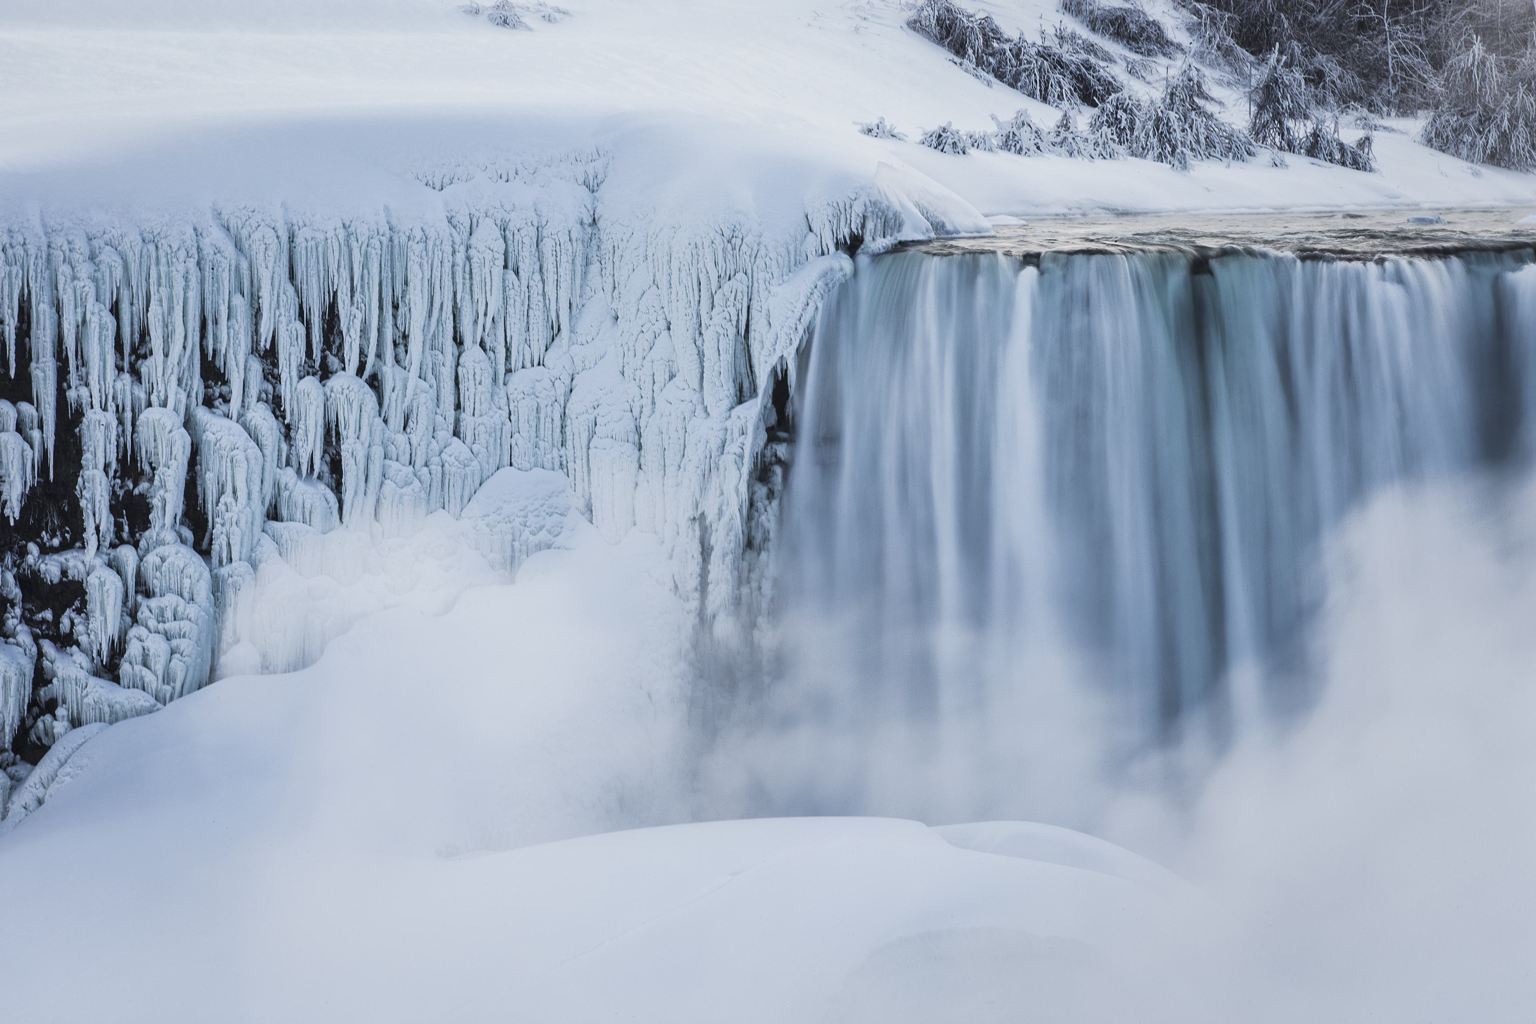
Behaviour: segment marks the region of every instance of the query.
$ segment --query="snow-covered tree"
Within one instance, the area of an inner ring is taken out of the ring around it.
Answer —
[[[1147,115],[1145,102],[1126,91],[1111,98],[1099,106],[1088,122],[1087,131],[1092,151],[1102,156],[1117,155],[1131,152],[1137,145]]]
[[[1301,139],[1296,152],[1302,155],[1355,170],[1367,172],[1374,170],[1373,138],[1369,133],[1355,144],[1345,143],[1340,136],[1337,121],[1318,119]]]
[[[1034,155],[1046,152],[1050,149],[1049,142],[1041,131],[1033,122],[1026,111],[1021,109],[1006,121],[994,118],[997,126],[995,137],[995,149],[1018,155]]]
[[[861,134],[871,137],[905,141],[907,136],[892,125],[882,116],[871,122],[862,123],[858,126]]]
[[[998,150],[998,140],[995,132],[984,130],[973,130],[964,133],[965,141],[971,150],[985,152],[992,152]]]
[[[1064,112],[1053,128],[1049,136],[1048,143],[1050,150],[1059,155],[1075,158],[1090,159],[1097,157],[1087,138],[1079,130],[1070,112]]]
[[[950,0],[924,0],[907,22],[908,27],[941,46],[964,63],[976,67],[994,79],[1040,101],[1053,105],[1083,104],[1094,107],[1121,89],[1119,81],[1100,64],[1087,54],[1006,34],[992,17],[967,11]]]
[[[1373,141],[1369,132],[1355,144],[1346,143],[1340,136],[1337,117],[1324,117],[1318,110],[1318,104],[1301,75],[1292,69],[1287,58],[1277,51],[1272,54],[1250,96],[1251,111],[1249,133],[1253,141],[1278,153],[1298,154],[1359,171],[1374,171]],[[1283,167],[1283,157],[1274,162]]]
[[[1184,160],[1209,160],[1236,161],[1248,159],[1254,155],[1255,147],[1248,136],[1215,116],[1208,108],[1208,104],[1215,102],[1199,69],[1193,65],[1188,65],[1171,79],[1157,108],[1166,115],[1153,120],[1165,122],[1175,130],[1184,150]]]
[[[1199,71],[1191,65],[1172,78],[1161,97],[1149,102],[1124,93],[1101,106],[1088,124],[1089,150],[1096,155],[1120,154],[1161,162],[1182,170],[1197,160],[1244,160],[1256,152],[1250,139],[1240,131],[1220,120],[1206,105],[1213,100]]]
[[[1250,114],[1249,134],[1256,143],[1284,152],[1295,152],[1298,144],[1298,126],[1311,119],[1312,99],[1305,83],[1276,49],[1271,55],[1257,83],[1249,94]]]
[[[952,155],[963,155],[969,152],[971,146],[967,133],[955,129],[952,123],[947,122],[924,133],[919,140],[922,145],[940,152]]]
[[[487,20],[490,24],[503,28],[519,30],[527,30],[531,27],[516,6],[508,0],[497,0],[490,7],[486,13]]]

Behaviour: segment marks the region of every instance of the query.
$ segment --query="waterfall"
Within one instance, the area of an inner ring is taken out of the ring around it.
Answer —
[[[1326,593],[1315,551],[1330,527],[1380,489],[1510,461],[1536,450],[1536,280],[1530,252],[1366,261],[1309,260],[1267,253],[1003,256],[903,253],[865,261],[828,303],[803,357],[777,567],[785,698],[764,711],[790,733],[835,736],[815,787],[825,809],[884,808],[943,815],[943,798],[873,793],[880,758],[918,765],[938,789],[1021,770],[1028,733],[1048,733],[1065,700],[1103,714],[1119,752],[1194,743],[1216,748],[1240,731],[1280,721],[1310,698],[1305,625]]]

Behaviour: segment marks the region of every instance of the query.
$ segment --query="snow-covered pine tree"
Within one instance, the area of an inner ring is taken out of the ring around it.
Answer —
[[[1302,155],[1355,170],[1366,172],[1374,171],[1373,150],[1374,146],[1372,137],[1368,134],[1356,145],[1347,144],[1340,138],[1337,119],[1326,120],[1318,118],[1307,133],[1301,137],[1297,152]]]
[[[1289,59],[1278,51],[1272,53],[1259,80],[1250,93],[1251,110],[1249,135],[1253,141],[1274,151],[1304,156],[1363,172],[1374,171],[1373,139],[1369,133],[1354,145],[1346,142],[1340,137],[1337,117],[1325,117],[1317,112],[1317,100],[1301,75],[1291,67]],[[1275,158],[1276,166],[1284,166],[1283,158]]]
[[[1084,56],[1102,65],[1113,65],[1116,61],[1115,55],[1103,46],[1082,33],[1070,28],[1063,24],[1059,24],[1051,31],[1051,38],[1054,45],[1065,52]]]

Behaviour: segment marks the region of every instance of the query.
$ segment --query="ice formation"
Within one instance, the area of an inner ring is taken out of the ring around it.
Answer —
[[[734,606],[752,465],[762,436],[761,400],[771,374],[794,353],[828,284],[847,271],[846,252],[912,230],[914,206],[871,184],[806,210],[797,231],[767,231],[750,212],[664,225],[629,204],[603,206],[608,157],[587,151],[542,163],[418,172],[434,201],[417,210],[321,216],[290,208],[222,207],[184,218],[39,218],[0,226],[0,514],[28,535],[0,554],[21,590],[48,588],[46,601],[15,601],[6,618],[0,750],[58,707],[74,723],[116,720],[203,687],[242,628],[230,604],[272,559],[343,558],[320,539],[339,528],[397,533],[441,510],[466,516],[488,559],[507,570],[561,535],[571,510],[615,540],[635,527],[655,534],[674,557],[678,590],[711,622]],[[565,510],[546,485],[532,508],[475,495],[505,467],[558,474],[574,491],[575,509]],[[283,629],[295,649],[261,656],[266,666],[293,667],[316,655],[320,633]],[[69,569],[40,575],[37,561],[63,554]],[[32,730],[34,752],[50,745],[50,728]]]

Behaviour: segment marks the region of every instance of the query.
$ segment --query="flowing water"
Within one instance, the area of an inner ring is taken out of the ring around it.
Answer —
[[[777,557],[784,680],[769,712],[784,735],[817,755],[815,777],[782,781],[784,806],[960,816],[1013,807],[1007,795],[1026,766],[1052,773],[1051,749],[1070,761],[1127,759],[1146,749],[1220,750],[1239,734],[1280,724],[1314,697],[1307,627],[1327,588],[1316,559],[1320,538],[1365,499],[1387,488],[1489,468],[1506,473],[1536,450],[1536,268],[1529,248],[1426,258],[1320,259],[1283,254],[1168,246],[1130,253],[905,252],[867,260],[827,307],[803,357],[794,409],[794,448]],[[1105,740],[1092,755],[1064,740],[1088,714]]]

